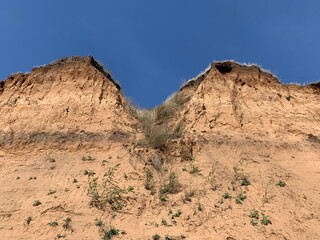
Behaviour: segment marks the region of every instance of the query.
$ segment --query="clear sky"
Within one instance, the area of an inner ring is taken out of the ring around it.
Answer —
[[[36,0],[0,0],[0,79],[4,80],[12,73],[30,71],[33,66],[43,65],[63,57],[78,55],[83,56],[92,55],[105,66],[120,83],[126,96],[132,98],[135,103],[142,107],[151,107],[161,103],[181,86],[183,82],[195,76],[206,68],[212,61],[232,59],[241,62],[256,63],[276,74],[283,83],[295,82],[306,83],[320,81],[320,0],[218,0],[90,0],[56,0],[52,1]]]

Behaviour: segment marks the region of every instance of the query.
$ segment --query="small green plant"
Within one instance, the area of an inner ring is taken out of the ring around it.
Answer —
[[[33,206],[38,206],[42,204],[39,200],[35,200],[33,204]]]
[[[177,176],[174,172],[170,172],[168,178],[160,188],[159,193],[160,191],[160,195],[159,197],[161,201],[167,198],[167,194],[175,194],[179,192],[181,188],[181,185],[178,180]]]
[[[249,180],[248,181],[248,177],[244,176],[241,181],[241,186],[247,186],[251,184]]]
[[[90,177],[94,176],[96,173],[94,171],[90,170],[84,170],[84,175],[86,175]]]
[[[96,219],[95,221],[95,225],[98,227],[103,227],[104,225],[103,221],[100,219]]]
[[[183,197],[182,200],[184,203],[188,202],[192,202],[192,197],[195,196],[195,192],[196,194],[195,190],[191,189],[189,189],[189,190],[185,192]]]
[[[194,175],[196,174],[199,174],[201,171],[198,166],[192,165],[191,170],[190,169],[189,173]]]
[[[55,220],[56,221],[52,221],[48,223],[49,226],[54,227],[58,226],[58,222]]]
[[[32,217],[30,216],[28,216],[25,221],[28,226],[30,224],[32,220]]]
[[[256,210],[252,210],[250,213],[249,217],[251,218],[258,219],[259,219],[259,212]]]
[[[233,169],[234,173],[234,177],[235,181],[241,180],[240,179],[242,175],[242,171],[241,167],[240,169],[238,165],[234,165]]]
[[[236,198],[235,200],[237,204],[242,204],[242,202],[246,199],[246,195],[245,195],[242,193],[240,193]]]
[[[147,169],[145,175],[145,179],[146,177],[145,183],[144,185],[146,190],[150,190],[152,192],[154,191],[155,185],[153,174],[151,170]]]
[[[211,172],[210,170],[208,177],[207,178],[210,184],[211,188],[213,191],[217,190],[216,174],[215,172],[216,170],[216,164],[214,163],[211,168]]]
[[[119,235],[119,231],[120,233],[119,229],[117,229],[111,226],[108,230],[105,230],[103,238],[103,240],[110,240],[115,236]]]
[[[287,184],[283,181],[279,181],[276,185],[280,187],[285,187],[286,185]]]
[[[90,156],[84,156],[82,157],[82,161],[94,161],[95,159],[95,158],[89,155]]]
[[[64,224],[62,226],[65,230],[69,230],[72,229],[71,224],[72,221],[70,217],[68,217],[62,221],[64,221]]]
[[[164,226],[168,226],[168,224],[166,220],[164,219],[162,219],[161,224]]]
[[[272,223],[268,216],[267,216],[263,214],[261,221],[262,224],[265,225],[272,224]]]
[[[222,199],[228,199],[233,197],[227,192],[225,192],[222,197],[224,198]]]
[[[134,187],[132,186],[128,186],[127,191],[130,192],[134,192]]]
[[[113,211],[121,210],[126,202],[124,195],[128,193],[127,189],[120,188],[114,178],[114,174],[117,169],[119,164],[114,167],[108,169],[103,178],[101,184],[98,183],[98,179],[88,175],[88,179],[89,185],[87,195],[92,198],[89,205],[97,208],[101,210],[105,210],[106,206],[109,205]]]
[[[160,240],[161,236],[158,234],[156,234],[152,236],[152,240]]]
[[[57,192],[55,191],[57,190],[49,189],[49,193],[48,191],[47,195],[51,195]]]

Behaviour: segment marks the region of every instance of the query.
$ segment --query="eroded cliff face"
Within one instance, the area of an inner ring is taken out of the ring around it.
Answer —
[[[118,84],[114,82],[109,74],[91,57],[73,57],[60,60],[45,66],[32,69],[31,73],[26,74],[20,73],[10,76],[1,84],[0,99],[1,116],[0,121],[0,147],[5,148],[24,148],[28,145],[38,148],[61,148],[65,149],[103,145],[106,140],[114,135],[124,136],[129,129],[130,121],[124,108],[125,101]]]
[[[186,83],[179,91],[163,104],[151,110],[142,110],[129,106],[118,85],[92,57],[72,57],[59,60],[44,67],[34,68],[29,74],[15,74],[0,83],[0,193],[0,231],[2,239],[110,239],[110,234],[119,233],[115,238],[124,239],[151,239],[155,234],[172,239],[262,239],[320,239],[320,191],[320,83],[303,86],[281,84],[276,77],[256,66],[248,66],[229,61],[213,63],[204,73]]]
[[[304,139],[311,134],[320,135],[320,130],[319,126],[320,120],[320,91],[319,84],[313,84],[306,86],[292,85],[282,85],[277,78],[271,74],[262,70],[256,66],[250,66],[242,65],[232,62],[213,63],[210,68],[196,79],[192,80],[188,83],[180,90],[180,94],[185,94],[182,92],[192,90],[189,94],[191,99],[185,108],[185,117],[187,120],[187,128],[191,131],[210,133],[229,133],[236,135],[258,137],[268,139],[278,138],[280,140],[286,141],[289,137],[296,141]]]

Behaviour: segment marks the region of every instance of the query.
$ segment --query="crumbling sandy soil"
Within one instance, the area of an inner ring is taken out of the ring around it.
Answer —
[[[274,76],[256,66],[248,66],[230,62],[213,63],[204,73],[186,83],[178,92],[159,107],[149,110],[140,110],[128,104],[119,86],[112,78],[92,57],[74,57],[60,60],[46,66],[34,69],[28,74],[14,74],[0,84],[0,148],[0,187],[2,195],[0,202],[0,239],[157,239],[158,235],[163,239],[320,239],[320,90],[319,83],[306,86],[284,85]]]

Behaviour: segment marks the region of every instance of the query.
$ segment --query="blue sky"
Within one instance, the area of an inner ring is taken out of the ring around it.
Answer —
[[[53,1],[33,0],[1,0],[0,5],[0,79],[4,80],[12,73],[30,71],[33,66],[42,65],[67,56],[79,55],[81,56],[92,55],[105,66],[120,83],[126,96],[132,98],[135,103],[142,107],[151,107],[161,103],[181,86],[183,82],[195,76],[206,68],[213,60],[222,60],[233,59],[240,62],[256,63],[276,74],[285,83],[293,82],[306,83],[320,81],[320,1],[314,0],[263,0],[227,0],[223,1],[207,0],[125,0],[57,0]]]

